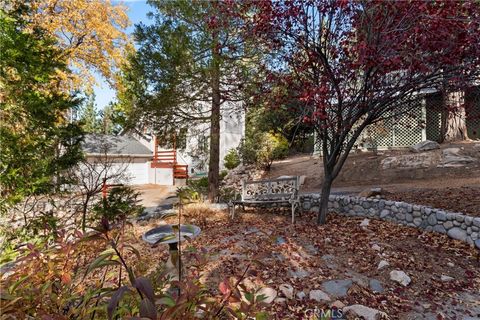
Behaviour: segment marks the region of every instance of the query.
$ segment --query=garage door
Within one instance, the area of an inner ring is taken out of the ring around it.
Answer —
[[[144,163],[130,163],[128,166],[128,174],[130,178],[129,184],[135,185],[142,184],[147,184],[148,182],[148,167],[146,162],[142,162]]]

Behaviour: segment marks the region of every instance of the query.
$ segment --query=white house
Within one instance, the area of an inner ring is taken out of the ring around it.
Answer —
[[[209,132],[207,123],[190,128],[186,137],[186,147],[182,149],[163,148],[154,136],[146,130],[142,132],[137,131],[118,136],[99,134],[87,134],[82,146],[88,162],[101,164],[99,160],[108,160],[113,168],[125,171],[125,175],[130,178],[128,183],[133,185],[148,184],[168,185],[183,184],[188,177],[205,175],[208,170],[208,150]],[[245,134],[245,114],[242,110],[222,115],[220,130],[220,170],[224,169],[224,158],[230,149],[238,147]]]
[[[118,172],[122,171],[122,176],[128,179],[128,183],[136,185],[150,183],[149,173],[150,163],[153,155],[152,151],[137,140],[129,135],[117,136],[101,134],[87,134],[82,144],[82,148],[85,154],[86,159],[88,163],[93,164],[98,168],[95,172],[101,175],[106,174],[110,174],[115,171]],[[125,183],[126,181],[114,181],[117,183]]]

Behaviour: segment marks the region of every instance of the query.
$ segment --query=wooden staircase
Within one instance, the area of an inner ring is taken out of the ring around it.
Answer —
[[[155,146],[154,155],[153,159],[151,163],[151,168],[172,168],[173,172],[173,179],[188,179],[188,165],[178,164],[177,159],[177,153],[176,149],[170,150],[160,150],[155,138]]]

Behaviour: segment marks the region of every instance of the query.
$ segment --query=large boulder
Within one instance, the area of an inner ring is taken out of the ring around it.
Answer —
[[[406,154],[395,156],[391,156],[384,159],[381,162],[382,169],[393,169],[397,168],[400,169],[423,168],[428,168],[437,164],[440,159],[440,155],[437,153],[420,153],[416,154]]]
[[[477,161],[477,159],[469,156],[463,155],[461,153],[461,149],[459,148],[447,148],[442,151],[442,160],[438,167],[462,167],[471,163]]]
[[[440,147],[440,146],[437,142],[428,140],[425,140],[412,146],[410,150],[413,152],[419,152],[437,149],[441,148]]]

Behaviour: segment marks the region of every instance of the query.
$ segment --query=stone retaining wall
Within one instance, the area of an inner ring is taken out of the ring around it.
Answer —
[[[447,234],[449,237],[472,244],[476,240],[480,238],[480,217],[475,218],[461,213],[450,212],[425,206],[374,198],[370,198],[332,195],[329,199],[329,207],[330,211],[351,216],[358,216],[370,218],[377,218],[394,222],[431,231]],[[320,194],[304,194],[300,196],[304,210],[319,212]]]

